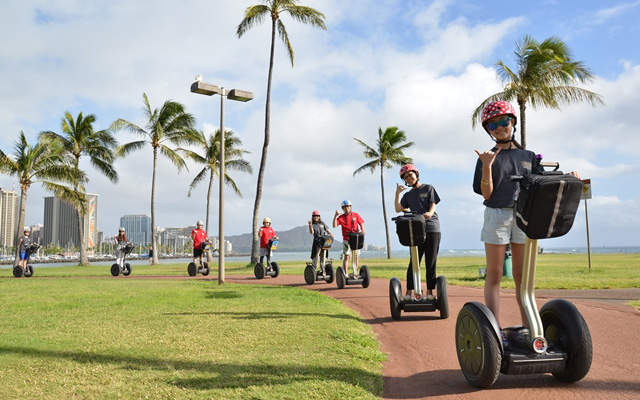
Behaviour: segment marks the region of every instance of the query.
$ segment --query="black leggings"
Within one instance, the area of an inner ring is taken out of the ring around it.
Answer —
[[[426,274],[427,290],[433,290],[436,286],[436,264],[441,236],[441,232],[427,232],[425,242],[418,247],[419,265],[424,255],[426,267]],[[412,264],[410,260],[407,272],[407,290],[414,290],[414,284]]]

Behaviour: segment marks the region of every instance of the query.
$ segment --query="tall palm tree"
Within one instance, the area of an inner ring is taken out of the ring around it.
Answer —
[[[472,121],[473,126],[480,122],[481,114],[484,107],[492,101],[501,100],[510,101],[515,100],[519,106],[519,114],[521,137],[521,145],[526,149],[526,108],[528,103],[535,109],[542,106],[560,109],[560,105],[581,101],[586,101],[593,105],[597,103],[604,104],[602,97],[595,93],[571,84],[590,82],[594,79],[588,67],[582,61],[573,61],[571,50],[563,41],[553,35],[540,43],[528,34],[516,44],[515,56],[518,69],[514,72],[500,60],[496,64],[499,76],[505,84],[504,90],[485,99],[473,112]]]
[[[314,26],[326,30],[324,22],[324,14],[310,7],[297,4],[299,0],[263,0],[264,4],[249,6],[245,11],[245,16],[237,28],[237,37],[242,37],[247,31],[263,22],[267,17],[271,17],[271,42],[265,113],[265,132],[260,165],[258,175],[256,195],[253,214],[253,234],[251,258],[251,264],[258,263],[258,217],[262,192],[262,186],[267,157],[267,150],[270,139],[270,105],[276,29],[286,48],[292,67],[294,63],[294,53],[285,26],[280,18],[282,14],[288,13],[295,21]]]
[[[184,150],[185,156],[198,164],[205,165],[202,169],[191,182],[188,196],[190,196],[193,189],[209,175],[209,182],[207,194],[206,219],[205,231],[209,232],[210,201],[214,178],[219,177],[220,141],[220,129],[217,129],[214,135],[207,136],[203,131],[199,132],[198,146],[203,152],[202,154],[189,150]],[[252,173],[253,171],[250,163],[243,158],[243,154],[249,154],[250,152],[239,147],[242,143],[241,139],[234,135],[233,130],[225,130],[225,183],[233,189],[236,194],[242,197],[241,193],[234,180],[226,173],[229,169]]]
[[[33,146],[29,145],[24,132],[20,132],[19,139],[15,142],[13,154],[9,156],[0,150],[0,172],[9,175],[15,175],[18,179],[21,191],[19,215],[14,244],[16,248],[15,263],[18,263],[18,254],[17,241],[25,224],[26,206],[28,190],[32,184],[41,182],[44,189],[51,192],[56,196],[61,198],[76,208],[86,212],[86,201],[83,193],[86,176],[83,171],[73,167],[73,161],[62,146],[58,143],[50,143],[40,140]],[[81,192],[60,184],[65,183],[79,189]]]
[[[354,138],[364,149],[364,156],[371,161],[363,165],[354,171],[353,176],[368,169],[372,173],[380,166],[380,173],[382,200],[382,205],[387,245],[387,258],[391,259],[392,255],[385,202],[384,181],[384,169],[393,167],[391,164],[401,165],[411,163],[412,159],[404,155],[403,151],[415,144],[412,142],[406,142],[407,139],[404,131],[400,130],[396,127],[389,127],[382,131],[381,126],[378,131],[378,139],[375,148],[366,144],[360,139]]]
[[[73,156],[73,168],[79,169],[80,158],[84,155],[88,156],[91,164],[101,173],[114,183],[118,181],[118,175],[112,164],[114,160],[113,150],[117,144],[111,132],[107,130],[94,131],[93,125],[97,119],[92,113],[84,117],[81,111],[75,120],[70,113],[66,112],[61,122],[62,135],[49,131],[42,132],[39,137],[45,141],[59,141],[66,152]],[[80,209],[76,209],[78,213],[79,245],[80,253],[80,265],[88,265],[89,261],[87,255],[85,239],[84,225],[86,214]],[[73,190],[79,191],[77,184]]]
[[[119,146],[116,150],[116,156],[125,156],[132,152],[140,149],[148,144],[152,147],[153,159],[151,199],[151,231],[153,249],[158,249],[157,242],[155,216],[155,196],[156,172],[158,152],[166,157],[180,170],[187,167],[184,160],[176,149],[171,149],[167,144],[177,145],[192,144],[197,142],[197,133],[192,129],[195,121],[193,116],[186,112],[183,105],[168,99],[160,109],[151,109],[147,95],[143,92],[143,112],[145,119],[145,129],[131,122],[121,119],[114,121],[110,129],[115,131],[123,129],[143,138],[142,140],[130,142]],[[158,252],[154,250],[152,264],[158,264]]]

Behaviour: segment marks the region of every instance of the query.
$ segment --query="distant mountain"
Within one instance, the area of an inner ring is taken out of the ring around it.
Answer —
[[[303,225],[287,231],[279,231],[274,228],[279,239],[278,251],[311,251],[313,241],[313,237],[309,232],[308,225]],[[252,236],[251,232],[246,234],[231,236],[226,236],[225,239],[232,243],[233,253],[250,253],[252,244]],[[342,243],[335,241],[333,247],[341,248]]]

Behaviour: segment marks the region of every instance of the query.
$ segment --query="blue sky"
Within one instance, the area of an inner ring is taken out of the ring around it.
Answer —
[[[277,42],[272,99],[272,134],[260,217],[271,216],[276,231],[303,225],[317,208],[328,222],[342,199],[350,199],[365,221],[368,243],[384,244],[379,173],[351,175],[365,161],[353,137],[375,144],[378,127],[399,126],[416,145],[407,152],[419,167],[422,180],[434,185],[442,200],[438,207],[442,228],[442,249],[481,248],[482,199],[470,189],[476,152],[492,145],[485,133],[471,127],[470,114],[481,100],[502,89],[493,67],[499,58],[512,68],[514,43],[528,33],[539,40],[558,35],[573,51],[575,59],[586,62],[597,79],[584,87],[603,95],[606,105],[595,107],[584,104],[563,106],[562,110],[528,109],[528,147],[568,170],[577,170],[592,181],[593,199],[589,201],[589,220],[592,246],[640,245],[637,228],[640,224],[640,137],[635,116],[640,102],[640,1],[555,1],[523,2],[473,1],[309,0],[301,2],[326,13],[327,32],[299,24],[283,16],[295,53],[295,68],[291,67],[281,43]],[[210,1],[196,0],[143,2],[134,0],[92,1],[6,1],[0,5],[0,148],[9,154],[21,130],[33,143],[41,130],[59,131],[64,111],[97,115],[96,129],[106,128],[119,117],[141,124],[142,93],[146,92],[154,109],[169,99],[182,102],[197,119],[197,127],[211,133],[219,124],[219,99],[190,94],[189,87],[198,73],[207,82],[252,91],[256,98],[249,103],[226,102],[225,126],[235,131],[251,154],[247,157],[257,171],[262,143],[270,29],[269,23],[255,28],[239,40],[234,33],[246,7],[259,0]],[[99,230],[115,234],[122,214],[150,214],[151,149],[147,148],[115,163],[121,179],[114,185],[86,166],[90,177],[88,192],[99,194]],[[166,159],[159,162],[156,206],[158,226],[187,226],[204,217],[206,188],[203,184],[188,198],[188,185],[199,169],[195,165],[178,174]],[[257,175],[234,174],[243,198],[226,191],[226,236],[250,232]],[[566,236],[544,242],[544,247],[581,247],[586,245],[585,213],[582,203],[573,230]],[[27,224],[42,223],[45,192],[36,184],[28,191]],[[391,218],[398,167],[385,171],[386,206]],[[214,191],[209,234],[217,235],[217,195]],[[15,184],[10,177],[0,176],[0,187],[12,188]],[[125,133],[116,134],[121,143],[136,139]],[[392,228],[392,247],[400,248]]]

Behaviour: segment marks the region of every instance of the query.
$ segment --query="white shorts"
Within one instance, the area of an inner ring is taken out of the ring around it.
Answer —
[[[486,207],[484,213],[484,222],[481,234],[481,241],[491,244],[501,245],[505,245],[509,243],[524,244],[526,239],[525,233],[517,226],[514,208],[494,208]]]
[[[351,250],[349,245],[348,240],[344,240],[343,243],[343,254],[347,256],[349,256],[352,254],[352,250]],[[356,255],[358,255],[360,254],[360,250],[355,250]]]

